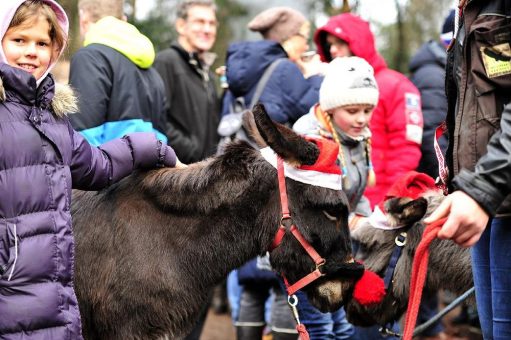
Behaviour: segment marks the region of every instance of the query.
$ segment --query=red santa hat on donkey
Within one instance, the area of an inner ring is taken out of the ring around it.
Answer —
[[[414,171],[410,171],[403,176],[392,185],[384,198],[375,208],[369,219],[369,223],[375,228],[389,230],[400,228],[404,226],[392,224],[387,217],[387,212],[385,206],[386,201],[392,198],[399,197],[407,197],[412,199],[416,199],[422,196],[427,192],[432,190],[437,191],[439,190],[435,183],[435,180],[427,174]]]
[[[308,184],[338,190],[342,190],[342,179],[340,167],[337,163],[337,158],[339,150],[339,146],[335,143],[329,140],[321,138],[304,137],[309,141],[313,142],[318,146],[320,153],[316,162],[312,165],[304,165],[297,167],[284,163],[284,170],[285,176],[294,180]],[[266,160],[276,168],[277,166],[277,155],[269,146],[260,150],[261,153]]]

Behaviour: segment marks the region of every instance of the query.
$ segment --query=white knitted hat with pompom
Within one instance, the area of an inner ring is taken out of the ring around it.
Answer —
[[[342,106],[358,104],[368,104],[376,106],[378,102],[379,93],[373,70],[370,64],[363,59],[358,57],[343,57],[341,58],[336,58],[329,63],[326,69],[325,76],[319,92],[319,101],[321,109],[325,111]]]

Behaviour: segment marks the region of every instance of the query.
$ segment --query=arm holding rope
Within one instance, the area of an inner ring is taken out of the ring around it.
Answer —
[[[441,204],[429,217],[423,221],[428,224],[447,216],[446,222],[440,230],[437,236],[441,239],[451,239],[461,246],[466,247],[472,246],[478,241],[486,227],[489,219],[488,213],[470,196],[464,192],[459,190],[447,196]]]

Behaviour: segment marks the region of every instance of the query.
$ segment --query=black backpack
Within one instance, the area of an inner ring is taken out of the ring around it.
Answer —
[[[270,77],[278,65],[285,58],[281,58],[272,62],[266,69],[258,82],[253,96],[250,105],[246,106],[244,97],[240,96],[234,99],[229,108],[229,113],[222,117],[218,126],[217,131],[221,138],[218,145],[217,152],[219,153],[223,151],[225,144],[236,139],[239,140],[244,140],[255,146],[255,144],[247,134],[242,125],[242,117],[244,112],[252,109],[259,100]]]

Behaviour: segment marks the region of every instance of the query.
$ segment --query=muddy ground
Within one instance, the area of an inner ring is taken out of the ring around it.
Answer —
[[[229,314],[216,314],[210,309],[202,335],[200,340],[236,340],[234,328]],[[441,340],[483,340],[479,329],[468,325],[452,325],[451,320],[460,313],[458,307],[444,317],[443,321],[446,331],[447,337],[442,338]],[[428,338],[428,340],[437,340],[432,338]],[[264,340],[269,340],[266,336]]]

